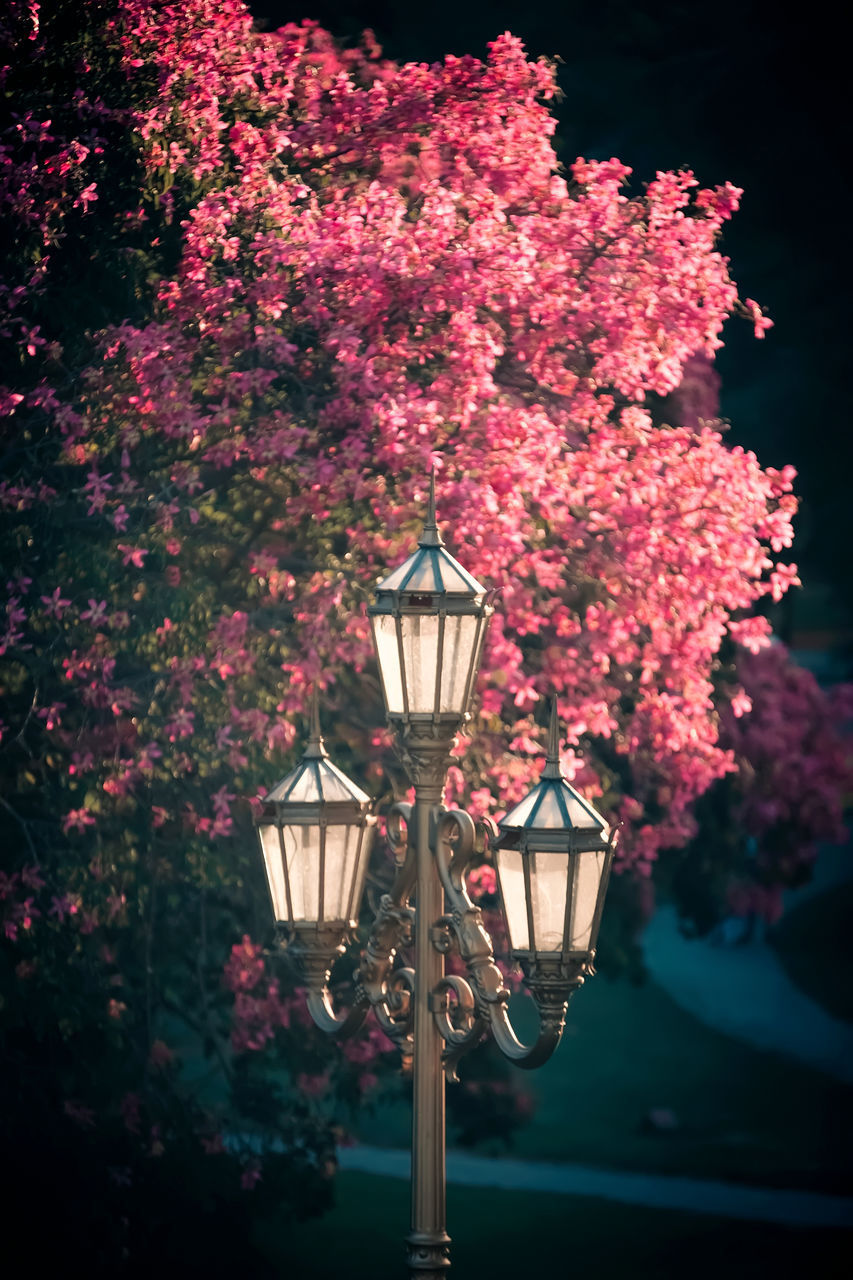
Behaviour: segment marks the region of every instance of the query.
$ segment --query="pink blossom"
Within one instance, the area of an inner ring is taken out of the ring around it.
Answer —
[[[50,596],[42,596],[41,600],[45,607],[45,616],[60,619],[64,612],[71,602],[69,599],[62,597],[61,588],[57,587]]]
[[[174,742],[180,739],[193,736],[195,713],[182,706],[164,728],[169,742]]]
[[[62,824],[63,830],[67,833],[72,830],[82,833],[86,828],[95,825],[95,818],[88,808],[84,806],[80,808],[71,810],[63,818]]]
[[[149,552],[143,548],[135,548],[128,545],[119,543],[117,548],[122,555],[122,564],[125,566],[131,565],[141,568],[143,567],[144,558]]]
[[[56,702],[45,708],[40,709],[37,714],[45,723],[46,730],[52,730],[58,727],[61,723],[61,714],[66,708],[66,704],[61,702]]]
[[[34,890],[38,890],[44,887],[45,882],[39,870],[36,866],[26,865],[21,868],[19,875],[22,885]]]
[[[494,868],[484,863],[467,874],[467,887],[475,901],[484,896],[497,894],[497,880]]]
[[[756,338],[762,339],[766,331],[773,326],[773,321],[765,316],[759,304],[750,298],[744,299],[744,306],[747,312],[754,322],[754,332]]]
[[[93,182],[81,191],[73,203],[73,207],[82,207],[84,212],[88,209],[88,205],[92,202],[98,199],[96,184]]]
[[[22,403],[24,399],[23,395],[10,391],[4,387],[0,387],[0,417],[5,416],[9,416],[14,413],[18,405]]]
[[[49,914],[55,917],[61,923],[67,916],[76,914],[79,909],[78,905],[69,895],[65,894],[60,896],[53,896],[50,909]]]
[[[89,771],[94,768],[95,764],[94,752],[90,751],[83,752],[73,752],[68,770],[69,776],[74,776]]]
[[[240,1185],[243,1190],[252,1190],[262,1178],[260,1165],[256,1162],[252,1162],[241,1173]]]
[[[743,689],[739,689],[732,698],[730,704],[733,715],[737,718],[749,713],[752,708],[752,701]]]
[[[88,601],[88,609],[80,614],[81,620],[90,622],[94,627],[107,619],[107,605],[105,601],[98,601],[90,597]]]

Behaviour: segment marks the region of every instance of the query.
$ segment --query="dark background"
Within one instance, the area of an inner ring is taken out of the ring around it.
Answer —
[[[742,0],[713,3],[550,0],[416,3],[399,0],[248,0],[253,15],[270,27],[311,17],[340,38],[354,40],[365,27],[372,27],[387,56],[399,61],[435,62],[448,53],[486,56],[486,43],[507,29],[523,40],[530,55],[560,57],[557,152],[566,166],[580,154],[594,159],[616,156],[633,167],[636,190],[659,169],[691,167],[704,186],[729,180],[746,190],[740,210],[726,229],[723,245],[743,297],[755,298],[776,323],[761,343],[746,320],[729,320],[717,364],[723,378],[722,414],[731,421],[730,441],[754,449],[764,465],[794,464],[801,474],[796,489],[803,500],[793,557],[800,564],[806,590],[792,594],[788,623],[796,629],[847,629],[853,616],[853,532],[849,512],[849,301],[851,293],[849,131],[847,44],[840,31],[842,9],[805,5],[796,10]]]

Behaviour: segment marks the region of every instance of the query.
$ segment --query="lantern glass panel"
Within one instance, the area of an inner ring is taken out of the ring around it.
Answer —
[[[435,711],[435,694],[438,658],[439,616],[435,613],[403,614],[400,621],[402,634],[405,674],[410,713],[431,713]],[[388,711],[394,710],[389,704]]]
[[[469,673],[476,657],[474,649],[478,633],[478,616],[465,614],[449,614],[445,620],[439,711],[464,713],[467,709],[466,694]]]
[[[372,618],[376,651],[383,679],[388,713],[403,713],[404,705],[396,620],[392,614],[376,614]]]
[[[583,851],[574,856],[574,866],[569,945],[571,950],[584,951],[590,949],[592,926],[598,900],[598,895],[605,864],[606,850]]]
[[[522,854],[516,849],[497,849],[496,858],[501,894],[508,930],[511,950],[525,951],[530,949],[527,908]]]
[[[575,829],[594,830],[603,830],[606,838],[608,828],[599,815],[582,801],[581,797],[572,794],[568,787],[564,787],[563,795],[568,811],[571,824]]]
[[[440,561],[442,581],[445,592],[458,595],[478,595],[484,591],[483,586],[457,561],[447,552],[443,550]]]
[[[559,802],[558,794],[554,787],[548,787],[544,792],[542,799],[532,821],[533,827],[554,830],[564,829],[566,824],[564,814]]]
[[[530,878],[535,949],[540,952],[561,952],[563,947],[569,860],[569,853],[535,851],[530,853]]]
[[[354,786],[338,768],[329,759],[321,761],[320,774],[323,800],[327,802],[352,801],[354,792]]]
[[[347,921],[352,916],[357,917],[363,881],[369,849],[371,829],[366,829],[355,822],[344,825],[331,825],[326,828],[323,904],[324,921]],[[365,835],[360,865],[358,861],[361,832]],[[356,895],[351,895],[357,875],[361,883],[355,885]]]
[[[511,811],[506,820],[510,823],[512,827],[522,827],[527,823],[529,819],[539,795],[538,789],[534,789]]]
[[[293,825],[282,826],[287,875],[289,881],[293,911],[293,921],[317,921],[319,917],[319,882],[320,832],[319,825]]]
[[[383,591],[399,591],[404,583],[406,582],[416,560],[422,553],[418,550],[381,581],[380,586]]]
[[[419,592],[434,593],[442,589],[441,580],[437,578],[435,569],[431,557],[425,554],[415,569],[405,580],[405,592]]]
[[[286,799],[288,803],[315,802],[318,798],[316,777],[313,770],[305,767],[293,786],[286,793]]]
[[[271,823],[258,826],[259,835],[272,902],[275,920],[285,922],[289,920],[282,853],[278,826]]]

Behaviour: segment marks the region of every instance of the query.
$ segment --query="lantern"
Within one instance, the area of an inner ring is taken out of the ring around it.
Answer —
[[[496,865],[511,949],[516,960],[531,960],[537,957],[561,957],[565,960],[580,960],[594,952],[616,837],[603,817],[569,785],[560,770],[556,704],[552,708],[547,761],[538,785],[500,821],[496,850]]]
[[[315,694],[309,742],[300,763],[266,796],[258,828],[276,923],[287,926],[317,926],[344,934],[357,921],[376,818],[369,813],[371,799],[330,761],[321,735]]]
[[[466,719],[480,659],[487,623],[494,609],[486,601],[486,590],[446,549],[436,523],[434,475],[431,479],[427,519],[416,552],[376,586],[376,602],[368,608],[389,720],[441,723],[456,727]]]

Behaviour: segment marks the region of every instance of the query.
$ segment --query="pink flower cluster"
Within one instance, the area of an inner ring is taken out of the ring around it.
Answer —
[[[5,938],[13,942],[17,940],[21,931],[26,932],[32,929],[33,923],[42,913],[35,904],[35,893],[44,886],[44,882],[37,868],[33,866],[26,866],[19,871],[8,874],[0,870],[0,923]]]
[[[275,1034],[276,1028],[289,1026],[291,1013],[290,1002],[281,1000],[277,981],[268,978],[261,947],[253,943],[248,936],[244,936],[242,942],[234,945],[223,973],[225,984],[235,995],[232,1029],[232,1042],[235,1049],[240,1052],[261,1050]]]
[[[742,652],[735,667],[751,711],[739,716],[736,696],[722,712],[722,738],[740,766],[735,784],[740,800],[735,818],[754,848],[755,885],[734,885],[733,911],[742,915],[754,910],[772,922],[782,909],[778,886],[793,886],[807,878],[820,842],[844,843],[848,835],[843,812],[853,793],[853,743],[850,736],[853,718],[853,685],[842,685],[825,692],[810,672],[792,662],[783,644],[775,643],[757,653]]]

